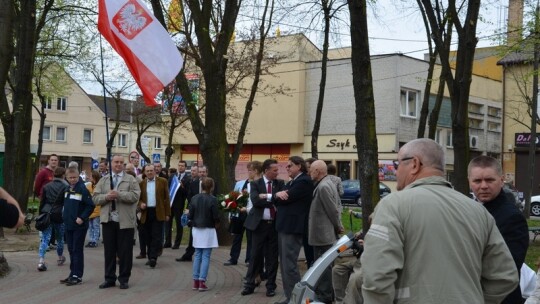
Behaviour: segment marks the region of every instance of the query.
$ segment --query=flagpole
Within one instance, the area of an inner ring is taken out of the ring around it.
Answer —
[[[110,185],[110,190],[114,189],[113,181],[112,176],[112,170],[111,151],[112,149],[110,141],[110,137],[108,119],[108,115],[106,95],[104,68],[103,50],[102,45],[102,36],[100,33],[99,38],[100,48],[101,70],[102,77],[103,95],[104,108],[105,116],[106,136],[107,144],[106,142],[107,153],[106,157],[108,162],[109,167]]]

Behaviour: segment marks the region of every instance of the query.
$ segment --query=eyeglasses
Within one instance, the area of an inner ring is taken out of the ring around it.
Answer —
[[[399,170],[398,169],[400,162],[401,162],[413,159],[415,157],[408,157],[404,158],[400,160],[393,161],[393,163],[395,170]]]

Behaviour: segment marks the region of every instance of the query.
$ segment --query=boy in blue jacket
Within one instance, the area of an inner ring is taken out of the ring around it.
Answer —
[[[66,178],[70,186],[66,191],[64,197],[64,203],[63,218],[65,226],[65,235],[70,257],[70,273],[68,277],[60,281],[68,286],[76,285],[82,283],[82,279],[84,268],[84,254],[83,256],[84,243],[89,223],[89,217],[95,207],[89,192],[84,184],[79,178],[79,171],[75,168],[68,168],[66,172]]]

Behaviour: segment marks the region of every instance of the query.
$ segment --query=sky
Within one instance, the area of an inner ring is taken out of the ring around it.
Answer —
[[[415,1],[407,0],[377,0],[377,4],[368,9],[368,27],[370,39],[370,47],[371,55],[394,53],[401,53],[416,58],[423,59],[428,50],[427,39],[422,19]],[[497,34],[505,30],[508,0],[482,0],[481,19],[477,27],[478,47],[483,47],[496,45]],[[318,30],[316,25],[309,25],[305,22],[293,22],[286,20],[280,20],[273,24],[274,30],[279,27],[282,35],[286,34],[305,33],[319,48],[322,44],[322,27]],[[331,30],[331,48],[350,46],[350,36],[347,19]],[[102,91],[100,86],[90,81],[81,81],[81,85],[87,93],[101,95]],[[248,23],[252,18],[245,15],[240,15],[237,21]],[[133,94],[138,94],[138,88],[134,86]],[[308,27],[316,29],[307,31]],[[456,34],[453,39],[458,39]]]

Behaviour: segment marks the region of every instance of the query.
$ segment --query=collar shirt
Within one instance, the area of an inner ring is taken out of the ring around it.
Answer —
[[[270,209],[265,207],[263,215],[263,220],[270,220],[272,219]],[[265,188],[267,188],[268,183],[271,182],[273,185],[273,181],[271,181],[266,178],[267,177],[263,175],[263,179],[265,184]],[[272,193],[266,193],[268,194],[267,201],[271,201],[272,197]]]
[[[156,180],[155,178],[152,180],[147,180],[146,190],[147,192],[147,207],[151,207],[152,208],[156,207]]]

